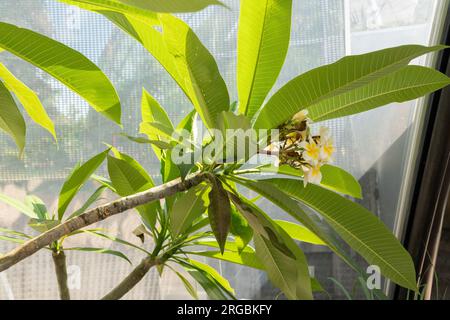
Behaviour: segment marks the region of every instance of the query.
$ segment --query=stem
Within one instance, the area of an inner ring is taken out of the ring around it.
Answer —
[[[102,298],[102,300],[117,300],[121,298],[137,285],[149,271],[152,267],[157,265],[159,263],[158,259],[151,256],[149,256],[144,259],[141,262],[124,280],[111,291]]]
[[[68,275],[67,277],[66,257],[64,251],[60,250],[61,251],[53,251],[52,253],[58,285],[60,297],[61,300],[70,300],[70,292],[67,283]]]
[[[90,210],[65,222],[34,238],[29,240],[10,252],[0,257],[0,272],[4,271],[48,245],[66,235],[74,231],[103,220],[122,212],[153,201],[168,197],[179,192],[185,191],[199,184],[207,179],[210,174],[204,173],[195,173],[184,180],[176,179],[169,182],[142,192],[126,197],[124,197],[109,203]]]

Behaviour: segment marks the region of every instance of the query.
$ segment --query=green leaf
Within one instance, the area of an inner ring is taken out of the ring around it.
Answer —
[[[194,299],[198,300],[199,298],[196,290],[188,280],[180,273],[176,271],[174,271],[175,273],[179,278],[181,280],[187,291]]]
[[[296,240],[313,244],[318,245],[327,245],[323,241],[307,228],[301,225],[294,223],[282,220],[274,220],[290,237]]]
[[[227,194],[220,181],[216,178],[211,180],[211,190],[209,193],[209,202],[208,215],[210,222],[212,230],[216,239],[219,244],[221,252],[224,252],[225,245],[229,231],[231,222],[231,206],[230,201]]]
[[[281,289],[288,299],[312,299],[311,281],[309,274],[308,266],[305,255],[289,235],[284,230],[271,220],[269,216],[251,202],[250,201],[232,196],[232,201],[240,212],[245,216],[255,232],[254,237],[256,255],[266,271],[272,283],[276,286]]]
[[[29,226],[33,229],[40,233],[43,233],[57,226],[62,222],[58,220],[38,219],[31,219],[28,223]]]
[[[229,295],[227,293],[208,273],[189,264],[183,264],[183,266],[188,273],[196,280],[205,291],[210,299],[217,300],[225,300],[229,299]]]
[[[49,117],[40,100],[37,94],[18,79],[2,64],[0,62],[0,78],[3,79],[5,85],[18,99],[32,120],[48,131],[54,138],[56,141],[56,134],[53,122]]]
[[[321,121],[350,115],[362,112],[394,102],[403,102],[418,98],[442,88],[450,84],[450,79],[445,75],[430,68],[419,66],[408,66],[391,75],[374,81],[367,85],[325,100],[313,105],[308,108],[310,118],[315,121]]]
[[[182,0],[167,0],[163,1],[159,0],[120,0],[120,2],[137,7],[143,9],[156,12],[167,13],[172,13],[193,12],[202,10],[211,5],[217,5],[224,6],[220,1],[214,0],[188,0],[190,1]]]
[[[123,153],[118,152],[114,147],[113,150],[115,157],[113,157],[108,155],[107,161],[108,171],[112,184],[120,196],[128,196],[151,188],[154,186],[154,182],[150,176],[140,164],[133,158]],[[156,201],[151,203],[139,206],[136,208],[143,220],[149,228],[153,228],[155,226],[157,213],[160,209],[160,204]]]
[[[103,254],[107,254],[111,255],[116,256],[125,260],[130,264],[132,264],[130,260],[126,255],[121,252],[104,248],[83,247],[74,247],[72,248],[64,248],[65,251],[70,250],[80,251],[87,252],[91,252]]]
[[[207,257],[229,262],[245,266],[261,270],[264,270],[264,266],[258,259],[255,253],[254,249],[248,246],[239,253],[238,250],[238,243],[227,242],[223,255],[220,251],[200,251],[188,252],[191,254]],[[199,241],[194,243],[194,245],[204,246],[209,247],[215,248],[219,248],[219,244],[215,241]]]
[[[334,234],[330,234],[328,229],[321,220],[318,220],[315,216],[311,216],[308,214],[300,207],[298,202],[282,191],[275,187],[263,181],[252,181],[231,176],[227,176],[229,180],[237,182],[271,201],[286,212],[319,237],[332,250],[350,266],[360,274],[365,274],[365,270],[362,270],[348,254],[343,250],[339,241],[334,236]],[[259,225],[258,221],[251,224],[255,232],[258,227]],[[247,220],[253,217],[250,215],[246,216]],[[259,230],[260,234],[264,230]]]
[[[206,209],[207,196],[209,187],[205,185],[200,185],[200,186],[193,188],[182,194],[175,200],[169,213],[170,219],[170,227],[172,235],[175,239],[179,235],[184,233],[192,224],[194,220],[200,216]]]
[[[346,93],[367,85],[372,82],[384,77],[407,66],[410,61],[424,54],[446,48],[445,46],[426,47],[417,45],[405,45],[381,50],[365,54],[345,57],[334,63],[314,69],[293,79],[272,96],[270,100],[263,106],[254,123],[254,128],[274,128],[291,118],[294,114],[303,109],[307,109],[323,100]],[[313,120],[320,115],[313,113]]]
[[[5,86],[1,80],[0,83],[0,128],[13,138],[19,150],[20,154],[22,154],[25,145],[26,127],[24,119],[17,106],[11,94]]]
[[[321,186],[322,186],[328,189],[360,199],[362,198],[362,190],[360,185],[358,181],[351,174],[344,170],[338,167],[330,165],[323,165],[320,169],[322,176]]]
[[[230,233],[234,235],[235,241],[238,248],[238,252],[241,253],[246,247],[251,240],[253,236],[253,231],[245,218],[237,211],[235,207],[232,207],[231,214],[231,220]]]
[[[22,244],[26,242],[26,240],[18,238],[8,236],[4,236],[0,235],[0,240],[16,243]]]
[[[292,0],[241,0],[238,38],[237,69],[238,89],[240,105],[240,112],[251,117],[257,112],[269,92],[275,83],[283,65],[288,49],[290,36],[292,9]]]
[[[80,53],[60,43],[38,33],[6,23],[0,21],[0,47],[30,63],[46,72],[61,82],[83,98],[98,112],[117,123],[120,124],[121,110],[119,98],[114,88],[109,80],[97,66]]]
[[[93,174],[92,176],[91,174],[91,179],[97,182],[102,186],[103,186],[115,193],[117,193],[117,191],[113,186],[111,181],[104,177]]]
[[[234,296],[235,292],[228,281],[222,276],[212,267],[208,265],[198,261],[190,259],[189,263],[196,268],[203,271],[222,287],[226,292],[232,296]]]
[[[173,129],[159,122],[142,122],[140,125],[140,133],[146,134],[146,135],[150,137],[151,136],[155,137],[158,139],[163,139],[169,141],[173,141],[177,142],[179,141],[175,138]]]
[[[103,193],[107,188],[106,186],[102,185],[94,191],[94,192],[88,199],[80,208],[70,215],[68,219],[70,219],[84,213],[94,202],[96,202]]]
[[[338,281],[334,278],[330,277],[328,279],[334,283],[346,297],[348,301],[349,300],[353,300],[352,296],[350,294],[346,288]]]
[[[217,118],[220,112],[228,110],[229,106],[229,97],[226,85],[220,74],[217,64],[213,57],[186,23],[176,17],[168,15],[161,15],[160,19],[163,31],[163,37],[169,53],[174,61],[179,77],[184,80],[184,86],[187,93],[195,108],[206,125],[211,128],[217,128],[218,123]]]
[[[32,237],[24,233],[20,232],[5,228],[1,228],[0,226],[0,232],[3,233],[11,235],[16,236],[22,237],[28,239],[32,238]]]
[[[322,179],[320,185],[328,189],[360,199],[362,196],[362,191],[359,183],[352,175],[341,168],[327,164],[321,167]],[[234,174],[243,174],[252,173],[256,174],[261,173],[270,173],[301,178],[303,175],[303,171],[292,167],[288,165],[274,166],[272,163],[267,165],[263,165],[249,170],[235,171]],[[261,179],[266,179],[269,177],[263,175]]]
[[[157,122],[161,123],[167,127],[173,129],[173,125],[167,113],[164,108],[162,108],[158,101],[152,96],[144,89],[142,95],[141,110],[142,122]]]
[[[142,96],[141,108],[142,122],[145,123],[151,123],[156,122],[160,123],[169,129],[170,132],[174,130],[173,125],[170,119],[165,110],[161,106],[156,99],[154,99],[144,88]],[[161,140],[161,136],[150,131],[146,131],[148,138],[153,141],[155,140],[157,141]],[[161,151],[153,147],[155,153],[159,160],[161,158]],[[154,145],[160,149],[157,145]]]
[[[58,0],[65,3],[79,6],[86,9],[106,9],[146,17],[151,16],[153,12],[168,13],[174,13],[193,12],[202,10],[211,5],[217,5],[224,6],[220,1],[214,0],[163,0],[165,1],[157,0]]]
[[[177,126],[176,130],[183,130],[183,129],[191,133],[192,133],[193,128],[195,119],[197,114],[196,110],[193,110],[183,118]]]
[[[25,204],[32,208],[33,210],[36,214],[39,220],[40,219],[44,219],[42,220],[48,219],[50,218],[48,214],[48,211],[44,202],[40,198],[36,196],[30,195],[25,198]]]
[[[136,245],[122,239],[106,234],[96,231],[85,230],[81,230],[88,234],[93,235],[98,237],[107,239],[120,244],[132,247],[133,248],[137,249],[147,254],[147,255],[151,255],[151,253],[150,253],[144,249]]]
[[[309,185],[305,188],[302,184],[295,180],[283,179],[273,179],[266,182],[302,202],[322,215],[335,231],[357,252],[366,259],[369,264],[378,265],[384,275],[400,285],[413,290],[416,290],[414,265],[410,256],[391,232],[379,219],[370,212],[361,206],[333,192],[327,190],[315,185]]]
[[[0,201],[1,201],[9,205],[31,218],[39,218],[34,209],[31,207],[15,199],[1,193],[0,194]]]
[[[86,162],[80,166],[75,167],[71,174],[69,176],[64,183],[60,192],[58,204],[58,219],[61,220],[67,208],[72,200],[83,185],[87,182],[90,177],[104,161],[106,156],[110,149],[102,152],[90,159]]]
[[[124,134],[120,134],[125,137],[131,141],[142,144],[150,144],[161,150],[171,149],[174,147],[168,143],[164,141],[156,140],[152,140],[141,137],[135,137]]]

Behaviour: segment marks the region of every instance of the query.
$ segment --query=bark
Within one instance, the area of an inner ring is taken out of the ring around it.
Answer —
[[[111,291],[101,299],[103,300],[116,300],[120,299],[132,289],[140,282],[153,266],[155,266],[159,263],[157,259],[150,256],[141,261],[141,262],[124,280]]]
[[[61,300],[70,300],[70,292],[67,283],[68,276],[67,275],[66,257],[64,252],[62,251],[53,251],[52,253],[58,285],[60,297]]]
[[[184,181],[177,179],[137,194],[122,198],[90,210],[61,224],[42,234],[34,238],[29,240],[10,252],[0,257],[0,272],[4,271],[43,248],[62,237],[87,226],[106,219],[117,214],[144,204],[171,196],[179,192],[185,191],[199,184],[207,179],[210,174],[206,173],[197,173],[187,177]]]

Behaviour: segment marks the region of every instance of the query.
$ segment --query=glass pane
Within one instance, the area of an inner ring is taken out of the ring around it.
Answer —
[[[23,159],[18,159],[14,144],[4,134],[0,134],[0,192],[19,199],[32,193],[40,197],[56,211],[57,196],[63,180],[78,161],[84,161],[105,148],[104,143],[109,143],[134,156],[160,181],[159,170],[156,159],[146,146],[130,143],[118,134],[121,130],[91,110],[85,102],[50,77],[4,51],[0,58],[17,76],[38,92],[48,112],[55,122],[59,139],[57,147],[48,134],[27,119],[28,128],[26,153]],[[291,42],[285,67],[274,90],[299,74],[324,64],[331,63],[348,54],[355,54],[406,43],[429,44],[431,29],[443,1],[427,0],[295,0]],[[102,17],[52,0],[1,0],[0,4],[1,20],[38,31],[77,49],[101,67],[118,90],[123,106],[124,130],[133,135],[137,134],[140,117],[139,106],[143,87],[153,94],[167,110],[174,123],[180,121],[191,109],[187,100],[159,64],[138,44]],[[415,101],[381,108],[364,114],[326,122],[333,132],[338,148],[336,163],[352,173],[360,180],[364,191],[363,205],[379,216],[389,227],[393,227],[398,205],[397,201],[403,179],[405,151],[410,141],[409,131],[414,122],[416,110]],[[201,12],[181,16],[189,23],[216,58],[233,100],[237,99],[235,75],[236,55],[236,39],[239,0],[225,0],[230,10],[219,7],[211,7]],[[68,252],[68,262],[73,279],[72,292],[74,299],[95,299],[101,297],[131,270],[132,266],[116,257],[84,252]],[[42,251],[0,275],[0,298],[31,299],[56,299],[58,295],[50,254]],[[329,278],[334,278],[351,288],[356,276],[328,250],[310,246],[303,246],[316,276],[333,298],[342,298],[343,294]],[[229,278],[240,298],[275,298],[278,293],[269,283],[263,273],[228,264],[214,262],[215,266]],[[171,272],[166,272],[162,280],[154,269],[126,298],[131,299],[152,299],[189,298],[181,282]],[[108,220],[99,226],[118,236],[137,244],[141,241],[130,233],[139,225],[138,215],[129,212]],[[67,241],[66,246],[105,246],[124,251],[136,265],[142,257],[141,253],[101,240],[81,236]],[[13,209],[0,202],[0,227],[30,231],[26,219]],[[89,185],[72,207],[77,208],[94,189],[94,185]],[[275,216],[287,218],[279,209],[268,203],[262,203]],[[0,252],[8,252],[14,245],[0,241]]]

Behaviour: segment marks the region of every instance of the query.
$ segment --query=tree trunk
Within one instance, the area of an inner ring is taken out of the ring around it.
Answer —
[[[210,173],[196,173],[183,180],[179,178],[169,182],[142,192],[126,197],[124,197],[86,212],[69,220],[34,238],[29,240],[15,249],[0,258],[0,272],[7,269],[41,249],[64,236],[72,232],[108,218],[117,214],[144,204],[171,196],[179,192],[185,191],[195,186],[208,179]]]
[[[101,299],[104,300],[116,300],[120,299],[132,289],[140,282],[153,266],[157,265],[158,261],[150,256],[141,261],[141,262],[125,279],[110,292]]]
[[[66,257],[64,252],[62,251],[53,251],[52,253],[58,285],[60,297],[61,300],[70,300],[70,292],[67,283],[68,278],[67,274]]]

